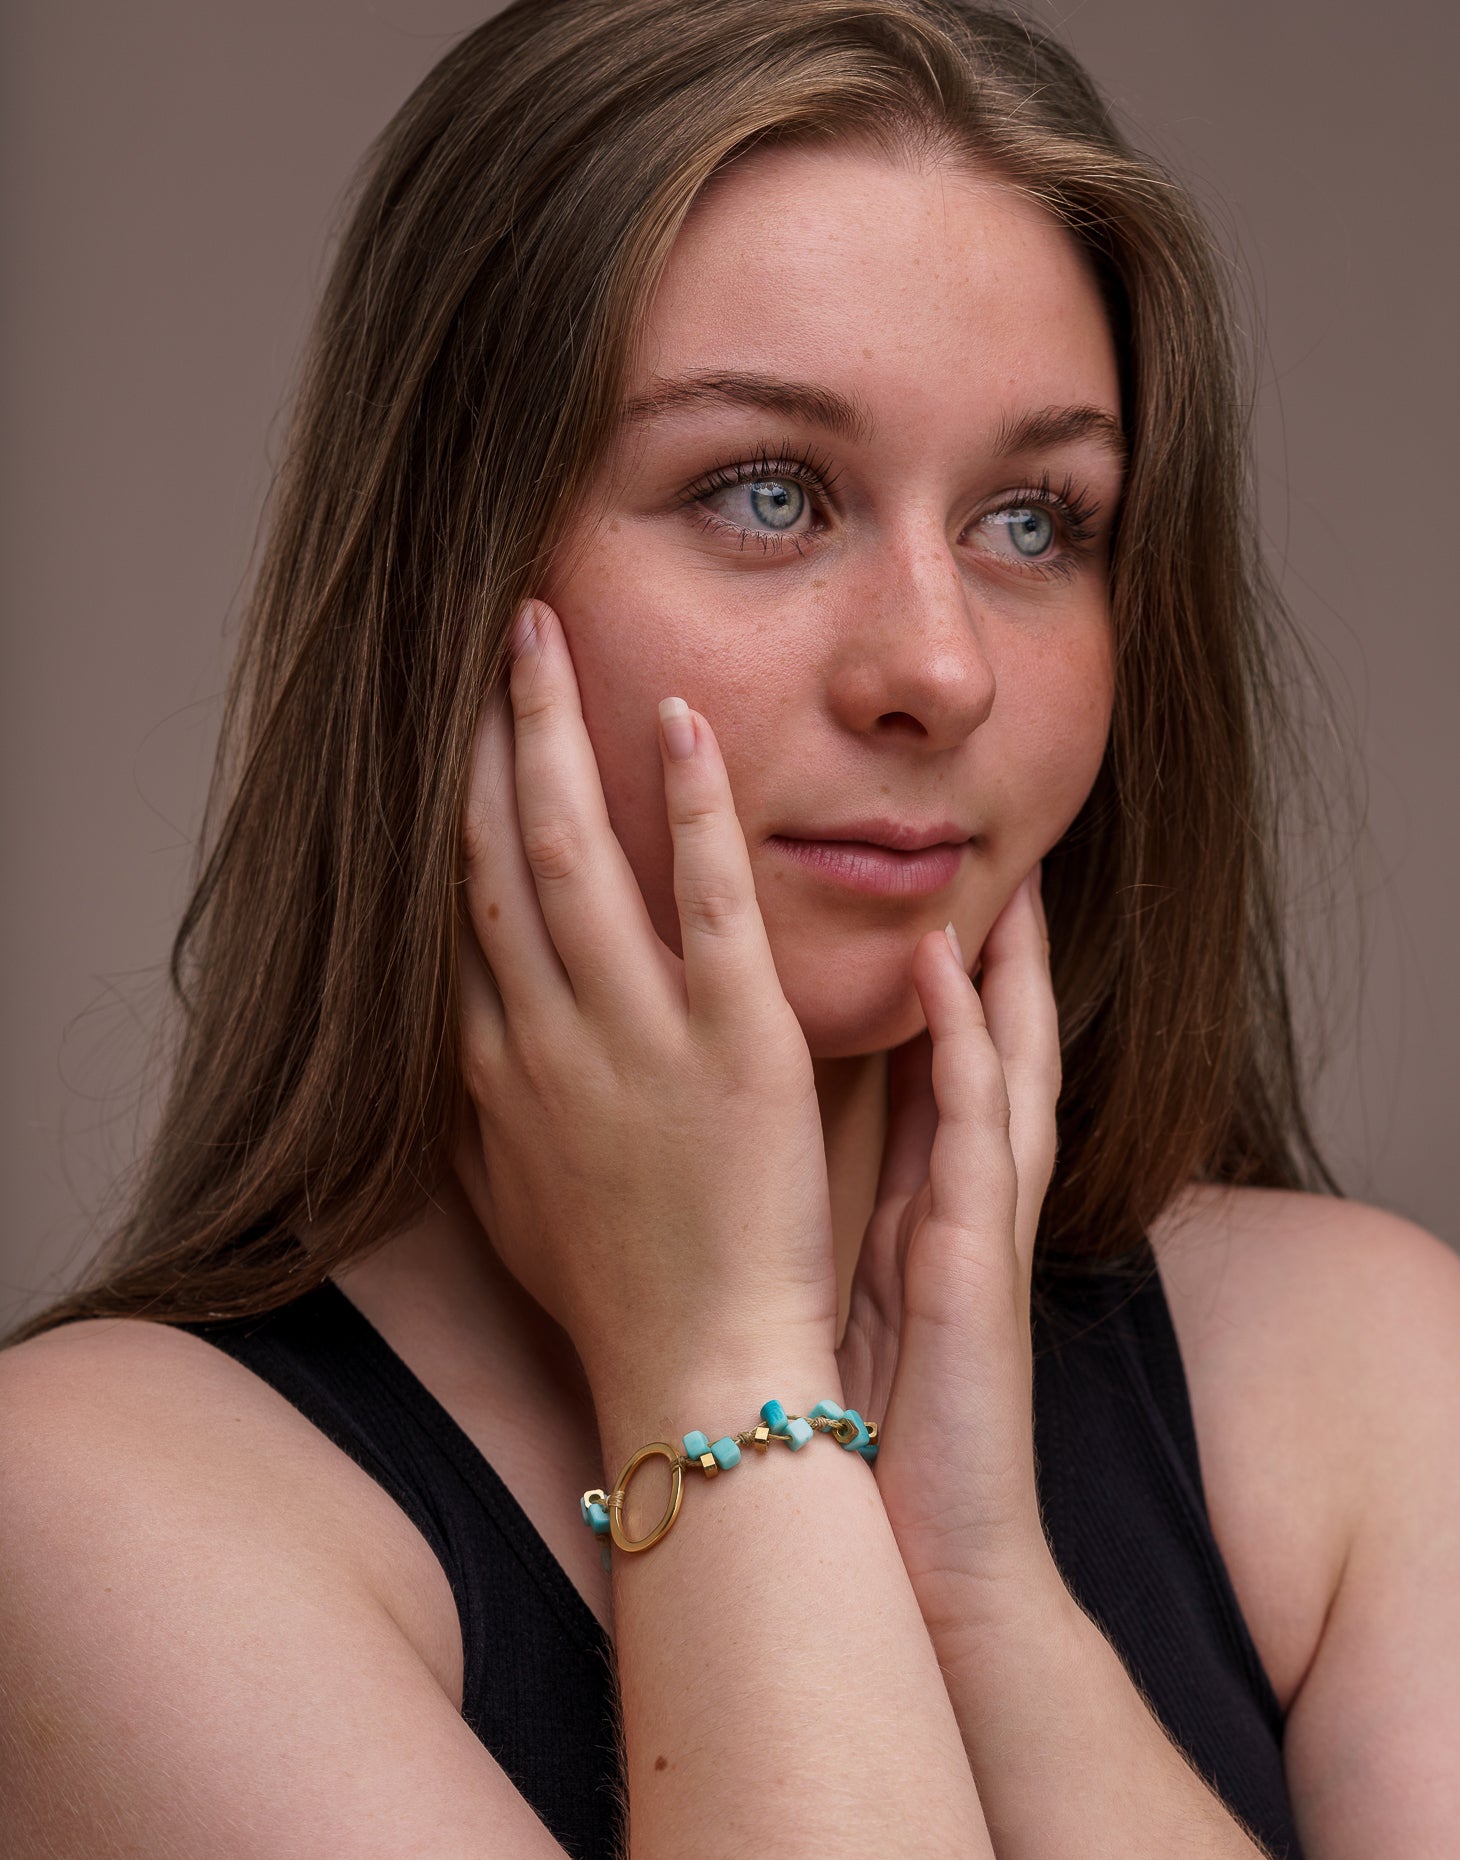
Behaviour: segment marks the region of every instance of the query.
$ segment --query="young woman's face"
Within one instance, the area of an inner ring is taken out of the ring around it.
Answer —
[[[700,199],[677,240],[645,330],[628,417],[596,487],[598,498],[537,590],[563,618],[612,820],[662,938],[679,948],[656,728],[658,699],[676,693],[711,720],[725,757],[779,976],[816,1058],[878,1051],[911,1037],[924,1022],[907,967],[918,936],[952,919],[970,959],[1013,890],[1079,812],[1100,766],[1113,700],[1106,547],[1121,484],[1118,367],[1098,288],[1074,242],[1048,215],[1003,183],[943,167],[920,174],[846,148],[760,151],[722,173]],[[902,834],[933,852],[873,851]]]

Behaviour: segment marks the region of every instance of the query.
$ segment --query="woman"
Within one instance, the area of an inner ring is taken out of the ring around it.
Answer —
[[[1069,56],[1018,23],[937,0],[518,0],[441,61],[375,150],[324,305],[226,726],[211,851],[174,955],[185,1012],[172,1095],[125,1226],[89,1283],[29,1324],[1,1360],[6,1685],[19,1700],[3,1780],[19,1854],[227,1853],[1039,1855],[1439,1853],[1460,1803],[1447,1760],[1456,1732],[1460,1264],[1428,1234],[1340,1198],[1311,1141],[1296,1080],[1270,850],[1280,636],[1249,548],[1233,372],[1214,261],[1180,191],[1123,144]],[[663,1535],[664,1469],[619,1476],[653,1442],[687,1491]]]

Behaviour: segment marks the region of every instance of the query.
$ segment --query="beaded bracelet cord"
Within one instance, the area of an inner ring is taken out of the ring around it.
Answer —
[[[740,1463],[742,1446],[752,1446],[763,1455],[773,1439],[798,1452],[818,1432],[828,1433],[846,1450],[857,1452],[869,1462],[876,1460],[880,1430],[876,1422],[865,1422],[856,1409],[844,1409],[831,1401],[819,1401],[806,1416],[788,1417],[784,1406],[774,1398],[761,1405],[759,1426],[709,1442],[704,1432],[693,1430],[682,1437],[683,1452],[667,1441],[652,1442],[638,1449],[626,1464],[612,1492],[596,1488],[583,1493],[580,1503],[582,1519],[599,1538],[607,1537],[622,1550],[634,1553],[651,1547],[665,1535],[679,1514],[685,1470],[696,1466],[708,1479]],[[629,1538],[623,1527],[623,1509],[628,1486],[638,1467],[656,1455],[670,1462],[671,1493],[664,1515],[652,1530],[637,1540]],[[609,1544],[603,1544],[603,1566],[609,1567]]]

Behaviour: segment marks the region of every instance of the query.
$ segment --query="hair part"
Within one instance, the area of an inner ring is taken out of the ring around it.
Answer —
[[[700,192],[741,155],[764,145],[846,141],[896,161],[965,163],[1008,179],[1065,225],[1096,268],[1120,357],[1130,469],[1110,562],[1117,681],[1107,754],[1087,803],[1043,870],[1064,1060],[1057,1169],[1041,1217],[1040,1258],[1092,1265],[1128,1253],[1183,1184],[1196,1180],[1336,1190],[1304,1112],[1277,889],[1278,786],[1307,767],[1280,700],[1289,629],[1261,568],[1250,509],[1245,412],[1222,265],[1183,190],[1124,141],[1082,67],[1054,41],[1011,15],[941,0],[519,0],[463,39],[428,75],[368,153],[312,337],[224,713],[196,883],[169,964],[177,1011],[168,1098],[121,1219],[84,1280],[14,1334],[100,1314],[187,1321],[268,1311],[300,1294],[404,1225],[441,1178],[462,1102],[455,965],[460,816],[482,698],[504,677],[508,623],[564,539],[617,429],[638,331],[679,228]]]

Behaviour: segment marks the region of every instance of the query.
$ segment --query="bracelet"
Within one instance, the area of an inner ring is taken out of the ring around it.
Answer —
[[[742,1446],[751,1446],[764,1455],[771,1440],[781,1440],[793,1451],[798,1451],[818,1432],[830,1433],[844,1449],[857,1452],[870,1463],[878,1454],[879,1430],[877,1422],[866,1422],[855,1409],[844,1409],[830,1401],[819,1401],[806,1417],[788,1417],[781,1402],[769,1399],[760,1409],[760,1424],[751,1429],[710,1442],[702,1431],[694,1430],[683,1435],[683,1453],[668,1442],[658,1441],[642,1446],[630,1457],[611,1493],[595,1488],[584,1493],[579,1504],[583,1520],[598,1537],[611,1537],[612,1543],[628,1553],[644,1550],[661,1540],[676,1520],[680,1508],[685,1470],[697,1466],[708,1479],[740,1463]],[[663,1517],[649,1533],[637,1540],[628,1538],[623,1526],[623,1510],[628,1484],[639,1467],[654,1455],[668,1459],[671,1472],[671,1494]],[[609,1545],[603,1544],[603,1565],[609,1566]]]

